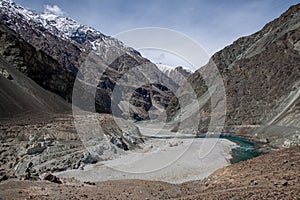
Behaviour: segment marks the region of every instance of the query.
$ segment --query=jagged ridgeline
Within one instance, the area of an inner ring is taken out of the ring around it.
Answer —
[[[89,55],[91,51],[97,51],[100,64],[106,67],[105,72],[99,77],[96,94],[90,94],[87,85],[82,85],[82,89],[87,89],[86,94],[82,96],[84,102],[95,95],[95,107],[97,112],[106,113],[111,113],[111,104],[110,97],[117,81],[130,70],[137,66],[146,65],[151,65],[153,76],[161,76],[164,81],[166,89],[162,90],[158,82],[151,86],[146,84],[137,88],[132,96],[130,101],[135,108],[131,110],[130,116],[137,120],[141,120],[150,118],[148,112],[151,107],[155,108],[156,103],[160,106],[167,107],[170,99],[174,94],[170,91],[178,86],[169,78],[160,72],[157,67],[148,60],[142,57],[140,53],[131,48],[127,47],[121,42],[111,37],[105,35],[99,32],[94,29],[81,24],[69,18],[62,17],[47,13],[39,14],[28,10],[20,6],[9,0],[0,1],[0,18],[1,32],[0,39],[1,44],[0,55],[11,64],[32,80],[42,87],[60,96],[69,102],[72,101],[73,86],[76,75],[81,70],[81,66]],[[118,56],[112,60],[108,58],[114,51]],[[142,80],[146,77],[136,77]],[[84,108],[93,110],[95,108]]]

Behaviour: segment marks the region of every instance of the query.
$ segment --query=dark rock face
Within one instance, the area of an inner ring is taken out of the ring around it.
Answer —
[[[182,76],[186,78],[192,74],[191,71],[189,71],[185,69],[181,66],[179,66],[175,68],[175,71],[179,72]]]
[[[11,64],[42,87],[55,93],[61,96],[70,101],[72,92],[72,86],[75,78],[74,73],[67,69],[63,67],[54,59],[42,51],[38,51],[32,46],[23,40],[15,33],[0,22],[0,54]]]
[[[300,25],[300,5],[295,5],[277,19],[269,23],[260,31],[252,35],[238,39],[231,45],[226,47],[212,56],[211,61],[215,63],[223,79],[226,91],[227,106],[226,121],[226,126],[239,126],[275,124],[285,115],[294,116],[292,117],[285,116],[285,120],[281,124],[300,128],[299,117],[295,119],[295,112],[299,114],[299,110],[295,104],[299,99],[299,88],[300,74],[300,55],[299,51]],[[212,65],[209,63],[201,68],[188,78],[199,98],[207,91],[207,87],[201,75]],[[200,130],[205,131],[211,115],[209,102],[201,108],[200,112],[203,122],[200,126]],[[168,111],[172,113],[178,105],[174,104]],[[291,106],[294,108],[290,111]]]
[[[72,101],[73,84],[78,71],[82,70],[81,65],[85,62],[91,51],[97,51],[99,54],[98,62],[107,67],[104,73],[98,78],[99,82],[96,93],[95,102],[96,112],[107,113],[111,112],[111,101],[110,96],[113,90],[117,80],[133,68],[150,62],[133,49],[125,46],[119,41],[113,38],[106,36],[99,32],[89,27],[82,25],[71,19],[57,16],[47,16],[47,14],[37,14],[9,1],[2,1],[0,5],[1,40],[0,53],[7,61],[44,88],[61,96],[69,102]],[[169,81],[171,85],[174,84],[170,79]],[[84,98],[91,97],[87,94]],[[129,88],[132,83],[128,82]],[[83,85],[82,88],[89,87]],[[88,94],[90,91],[84,91]],[[116,57],[113,59],[109,58]]]
[[[132,118],[138,121],[145,119],[149,120],[151,118],[152,119],[159,117],[154,114],[150,117],[149,110],[151,109],[156,105],[160,105],[164,109],[166,109],[169,104],[170,101],[174,95],[172,91],[171,91],[166,87],[165,86],[158,83],[153,83],[155,84],[145,85],[141,86],[141,87],[136,89],[132,95],[130,99],[130,103],[140,110],[140,112],[135,112],[131,110],[130,114]]]
[[[29,19],[22,14],[27,13],[34,14],[30,11],[28,11],[20,6],[19,6],[14,3],[9,3],[4,1],[2,2],[3,6],[0,9],[1,11],[0,18],[3,23],[10,28],[17,32],[20,36],[22,38],[37,49],[44,51],[48,55],[52,57],[58,61],[60,65],[72,70],[78,67],[79,56],[81,52],[80,46],[75,43],[65,40],[59,37],[59,30],[51,31],[41,23],[37,23],[33,19]]]
[[[31,115],[37,114],[48,115],[51,113],[64,113],[70,111],[70,105],[57,95],[54,94],[44,89],[38,85],[19,71],[9,64],[0,56],[0,71],[6,72],[4,73],[9,75],[7,76],[0,74],[0,99],[1,103],[0,108],[0,118],[4,118],[9,117],[15,119],[12,117],[20,116],[26,113],[31,113]]]

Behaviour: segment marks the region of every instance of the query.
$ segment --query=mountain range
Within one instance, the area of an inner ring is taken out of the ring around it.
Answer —
[[[221,127],[220,133],[224,135],[238,136],[262,143],[272,148],[285,148],[300,145],[300,4],[293,6],[278,18],[267,24],[259,31],[249,36],[242,37],[220,51],[214,54],[205,66],[198,66],[198,70],[192,72],[180,66],[172,68],[166,65],[153,63],[138,52],[115,38],[107,36],[92,28],[81,24],[72,19],[47,13],[37,13],[24,8],[10,0],[1,0],[0,5],[0,135],[0,179],[11,178],[37,179],[41,173],[83,168],[84,165],[107,159],[139,147],[144,141],[136,125],[138,121],[161,120],[160,116],[165,116],[168,121],[167,125],[172,127],[172,132],[195,133],[200,136],[205,136],[211,127]],[[93,138],[89,141],[101,156],[96,156],[88,152],[76,130],[72,114],[72,106],[93,114],[97,113],[97,120],[104,132],[104,139]],[[136,124],[127,128],[125,132],[119,128],[113,117],[133,120]],[[211,67],[216,67],[222,80],[222,85],[215,84],[207,85],[207,79],[213,83],[217,76],[211,72]],[[222,87],[226,93],[215,103],[211,97]],[[198,98],[196,102],[185,96],[191,86]],[[214,108],[219,106],[221,101],[226,100],[224,113],[216,113]],[[211,123],[213,116],[221,120],[225,124]],[[200,121],[196,128],[191,125],[198,117]],[[87,72],[85,66],[91,64],[92,72]]]
[[[95,97],[96,111],[102,113],[111,113],[111,104],[110,97],[117,80],[134,67],[144,65],[149,65],[145,70],[151,69],[153,77],[160,77],[169,89],[174,89],[178,87],[170,78],[165,75],[153,64],[148,60],[142,57],[139,52],[129,47],[125,46],[122,42],[101,33],[92,28],[88,27],[77,22],[72,19],[45,13],[39,14],[28,10],[20,6],[9,0],[0,1],[0,22],[2,27],[5,27],[1,36],[1,56],[11,64],[39,85],[44,88],[60,96],[69,102],[72,102],[72,94],[76,76],[88,81],[89,77],[82,77],[84,69],[80,68],[88,57],[91,51],[97,51],[98,62],[101,62],[105,68],[100,77],[97,77],[99,80]],[[132,103],[135,108],[131,110],[130,116],[136,120],[140,120],[149,118],[147,112],[152,106],[155,111],[155,104],[165,107],[172,95],[171,92],[162,91],[158,85],[153,90],[145,83],[140,90],[136,90],[132,96]],[[145,99],[145,93],[155,93],[152,99]],[[141,73],[136,78],[143,82],[146,77]],[[28,48],[33,51],[29,56],[25,52],[29,52]],[[87,101],[82,99],[77,102]]]

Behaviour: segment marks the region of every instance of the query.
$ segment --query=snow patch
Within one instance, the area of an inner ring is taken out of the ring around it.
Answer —
[[[43,29],[47,30],[52,34],[62,39],[71,41],[71,42],[76,44],[83,51],[88,49],[93,50],[106,49],[109,47],[115,47],[120,50],[134,57],[138,56],[137,55],[136,51],[133,49],[124,45],[121,41],[105,35],[98,31],[90,27],[81,24],[70,18],[61,16],[63,11],[56,5],[46,7],[44,13],[39,13],[28,10],[18,5],[10,0],[2,0],[0,3],[0,12],[8,15],[6,22],[10,27],[17,32],[21,29],[24,29],[24,25],[29,23],[33,28],[40,27],[35,30],[42,34],[44,33]],[[10,23],[15,21],[21,23]],[[107,57],[104,54],[103,57]],[[21,26],[18,24],[23,24]]]

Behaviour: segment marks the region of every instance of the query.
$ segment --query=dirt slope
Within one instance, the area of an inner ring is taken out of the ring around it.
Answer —
[[[9,64],[0,56],[0,71],[2,72],[0,75],[0,117],[10,117],[24,113],[51,113],[64,112],[70,110],[70,105],[57,95],[47,91],[38,85],[33,81],[17,70]]]

